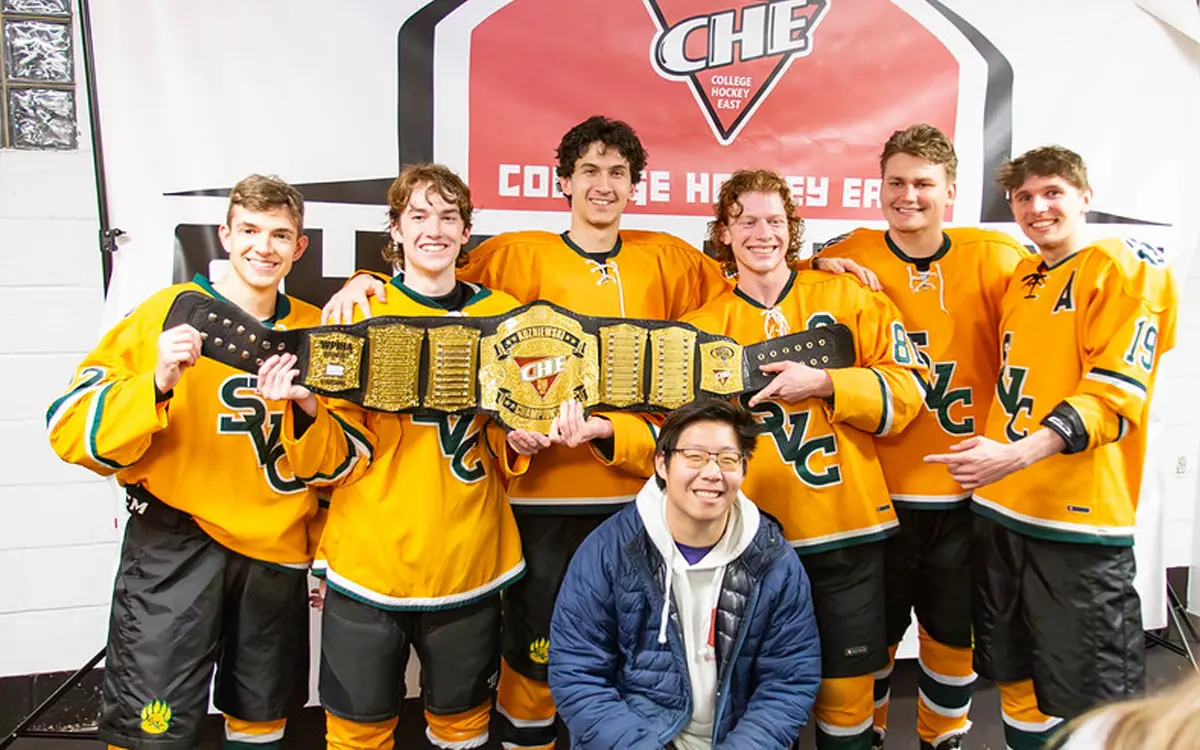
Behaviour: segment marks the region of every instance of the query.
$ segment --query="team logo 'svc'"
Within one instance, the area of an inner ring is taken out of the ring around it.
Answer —
[[[657,73],[667,79],[686,81],[718,140],[725,145],[732,141],[795,58],[806,56],[812,51],[813,35],[831,0],[771,0],[764,2],[738,2],[734,0],[643,0],[658,28],[651,44],[650,57]]]

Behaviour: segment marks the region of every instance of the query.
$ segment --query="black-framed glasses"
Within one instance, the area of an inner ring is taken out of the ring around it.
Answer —
[[[723,471],[731,471],[741,469],[743,465],[743,455],[736,451],[723,451],[715,452],[699,449],[677,449],[669,451],[681,457],[684,462],[689,468],[696,469],[704,468],[711,460],[715,460],[718,467]]]

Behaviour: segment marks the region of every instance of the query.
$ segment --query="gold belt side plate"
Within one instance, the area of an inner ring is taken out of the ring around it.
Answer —
[[[644,390],[645,353],[648,331],[644,328],[629,324],[618,324],[600,327],[598,334],[600,342],[600,381],[601,401],[620,408],[645,401]]]
[[[513,428],[546,433],[562,402],[575,397],[586,407],[597,404],[599,393],[599,370],[596,335],[585,332],[580,322],[549,307],[536,305],[500,323],[495,334],[482,338],[480,349],[480,408],[496,412],[501,423]]]
[[[308,335],[308,366],[305,383],[332,392],[350,390],[358,387],[364,340],[359,336],[342,332],[321,332]]]
[[[742,364],[742,347],[736,343],[720,341],[701,343],[699,350],[700,389],[707,392],[727,396],[740,393],[744,390]]]
[[[674,409],[694,399],[694,366],[693,355],[697,335],[693,330],[673,326],[650,330],[651,348],[651,385],[649,403],[663,408]]]
[[[459,325],[448,325],[428,330],[429,345],[428,376],[424,403],[425,407],[446,411],[456,411],[475,408],[477,404],[476,378],[478,361],[478,344],[481,334],[477,329]]]
[[[416,407],[419,403],[419,384],[421,348],[424,337],[424,330],[403,324],[390,324],[370,327],[368,333],[370,344],[367,380],[363,402],[364,407],[389,411],[398,411]]]

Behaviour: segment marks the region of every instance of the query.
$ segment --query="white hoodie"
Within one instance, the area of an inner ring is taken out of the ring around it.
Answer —
[[[737,501],[731,506],[731,514],[724,534],[712,549],[696,564],[690,566],[678,549],[666,523],[665,510],[666,495],[652,477],[637,495],[636,506],[648,534],[666,563],[664,587],[666,596],[660,622],[659,643],[666,643],[670,601],[673,595],[680,621],[691,687],[693,711],[690,721],[673,741],[678,750],[711,749],[717,686],[717,667],[715,651],[715,612],[726,565],[741,555],[753,539],[760,525],[760,515],[756,506],[739,490]]]

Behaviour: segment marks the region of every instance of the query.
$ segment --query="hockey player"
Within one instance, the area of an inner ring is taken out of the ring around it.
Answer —
[[[50,442],[61,458],[115,478],[125,489],[130,512],[113,593],[99,727],[100,739],[123,748],[194,747],[208,707],[213,668],[217,664],[215,704],[225,715],[225,747],[279,747],[288,711],[302,705],[307,695],[308,616],[305,590],[310,556],[307,527],[318,515],[318,499],[285,457],[277,432],[284,404],[256,394],[256,378],[201,356],[199,331],[185,324],[163,331],[163,322],[176,296],[187,289],[230,300],[276,329],[317,325],[320,311],[276,290],[305,248],[302,195],[281,180],[254,175],[234,185],[220,237],[231,267],[215,284],[202,277],[156,292],[108,332],[80,366],[70,390],[50,406],[47,417]]]
[[[968,228],[943,229],[943,215],[955,198],[957,157],[949,139],[934,126],[919,124],[894,133],[881,151],[881,202],[887,230],[858,229],[823,246],[818,257],[850,258],[878,274],[883,290],[898,307],[917,351],[930,365],[930,380],[924,407],[904,433],[877,440],[878,453],[901,530],[888,540],[886,565],[889,665],[876,676],[876,746],[882,747],[886,727],[892,669],[897,648],[916,610],[919,630],[918,731],[922,748],[944,750],[959,747],[970,725],[968,714],[975,675],[972,667],[969,551],[971,531],[970,494],[940,467],[921,463],[925,454],[945,451],[968,436],[982,433],[999,363],[997,340],[1000,301],[1015,266],[1028,252],[1005,233]]]
[[[912,346],[898,310],[883,294],[871,291],[854,279],[811,270],[793,271],[803,229],[785,180],[775,172],[738,171],[721,187],[710,238],[727,270],[737,273],[737,286],[683,319],[708,332],[730,336],[745,345],[823,325],[846,324],[855,336],[856,366],[826,371],[793,362],[768,363],[761,369],[777,374],[765,388],[746,401],[768,437],[753,457],[742,488],[747,496],[781,523],[784,536],[802,557],[810,582],[821,643],[823,680],[815,708],[818,748],[870,749],[873,735],[873,674],[888,664],[884,607],[884,541],[897,532],[897,520],[877,457],[876,438],[899,434],[919,411],[925,370]]]
[[[260,377],[269,395],[294,399],[297,407],[284,413],[283,442],[298,472],[321,477],[334,475],[330,517],[321,544],[327,590],[323,607],[320,697],[327,714],[327,738],[330,749],[390,748],[405,694],[404,677],[410,646],[419,654],[428,741],[438,748],[470,748],[485,745],[500,659],[500,592],[526,572],[516,523],[504,495],[502,476],[521,473],[538,446],[525,431],[506,432],[482,415],[426,417],[367,410],[342,400],[317,400],[308,390],[292,384],[294,355],[266,360]],[[468,188],[457,175],[441,165],[408,166],[388,189],[391,247],[384,255],[406,272],[392,281],[388,301],[374,298],[373,315],[435,316],[487,316],[507,312],[520,304],[509,295],[456,279],[456,265],[465,260],[473,209]],[[369,447],[368,457],[340,475],[338,469],[359,443]]]
[[[1040,747],[1060,722],[1099,704],[1138,695],[1144,688],[1144,650],[1139,598],[1133,586],[1135,512],[1145,453],[1148,408],[1160,356],[1174,345],[1177,295],[1160,250],[1140,242],[1107,239],[1088,243],[1084,218],[1092,196],[1082,158],[1066,148],[1051,146],[1029,151],[1001,168],[997,178],[1023,231],[1038,247],[1042,255],[1021,260],[1002,300],[998,353],[1001,365],[984,435],[971,438],[925,460],[946,465],[956,483],[975,493],[972,549],[975,670],[999,684],[1007,743],[1011,747]]]

